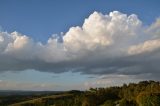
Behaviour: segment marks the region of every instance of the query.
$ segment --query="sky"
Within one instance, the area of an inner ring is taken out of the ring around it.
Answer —
[[[118,85],[122,85],[123,83],[136,82],[143,80],[159,80],[160,70],[160,13],[159,0],[140,0],[142,1],[136,0],[132,1],[126,0],[116,1],[118,0],[103,0],[99,1],[95,0],[69,0],[65,1],[59,0],[0,0],[0,90],[54,90],[56,91],[77,89],[78,90],[85,90],[91,87],[104,87]]]

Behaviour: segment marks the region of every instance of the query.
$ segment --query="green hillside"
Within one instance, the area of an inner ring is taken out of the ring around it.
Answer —
[[[54,104],[55,102],[54,101],[58,99],[62,99],[67,98],[65,99],[70,98],[74,97],[73,96],[72,94],[61,94],[59,95],[54,95],[48,96],[37,98],[30,100],[22,102],[9,105],[10,106],[30,106],[34,105],[39,106],[44,106],[49,105],[47,106]]]
[[[99,88],[90,88],[90,90],[86,91],[72,91],[64,92],[57,94],[52,95],[33,98],[31,100],[27,100],[25,101],[12,104],[8,105],[11,106],[160,106],[160,82],[152,81],[142,81],[136,84],[135,83],[125,84],[124,85],[120,87],[116,86],[115,87]],[[5,105],[6,104],[2,105],[5,106]]]

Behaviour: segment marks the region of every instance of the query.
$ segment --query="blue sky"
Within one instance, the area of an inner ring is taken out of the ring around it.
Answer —
[[[7,33],[11,33],[15,31],[30,38],[36,42],[40,42],[43,44],[47,44],[48,38],[49,40],[54,33],[59,35],[62,31],[65,36],[71,27],[80,26],[80,28],[83,24],[85,19],[89,17],[95,11],[104,14],[109,14],[110,12],[117,11],[121,12],[123,14],[127,14],[128,16],[132,14],[136,14],[138,16],[138,20],[142,21],[143,27],[142,29],[146,27],[151,25],[160,15],[160,6],[159,8],[160,0],[123,0],[119,1],[115,0],[70,0],[0,0],[0,20],[1,32],[7,31]],[[88,67],[84,69],[85,70],[89,70],[92,65],[93,67],[95,63],[86,63],[90,65],[85,66],[81,60],[77,60],[78,62],[75,66],[69,65],[73,63],[71,62],[53,63],[53,70],[56,70],[60,72],[55,71],[55,73],[50,71],[51,69],[47,70],[43,66],[44,70],[40,70],[36,67],[32,69],[21,69],[16,70],[11,68],[6,71],[6,70],[1,69],[0,80],[0,86],[2,82],[9,85],[5,87],[0,89],[12,89],[17,90],[17,88],[10,83],[17,85],[25,86],[20,88],[22,90],[59,90],[82,89],[86,89],[90,86],[103,86],[111,80],[115,80],[120,72],[118,70],[116,74],[111,72],[107,72],[107,74],[95,74],[96,71],[91,72],[93,69],[91,71],[87,72],[75,70],[78,72],[66,71],[59,71],[60,70],[64,70],[69,67],[71,68],[76,66],[82,70],[81,67]],[[135,77],[130,79],[126,76],[132,74],[124,74],[125,72],[120,73],[125,77],[121,78],[123,76],[118,76],[121,81],[125,81],[124,78],[128,79],[127,81],[137,81]],[[22,67],[14,64],[18,61],[21,57],[16,60],[17,61],[12,63],[8,63],[9,67]],[[42,86],[42,89],[36,88],[36,86],[41,86],[41,84],[48,84],[46,88]],[[10,56],[13,58],[8,59],[9,61],[15,58],[18,54],[17,52],[13,52],[14,56]],[[52,62],[52,60],[45,60],[43,64],[50,66],[46,62]],[[29,87],[28,82],[33,86],[26,88],[25,82]],[[115,82],[114,81],[112,85],[121,83],[115,81]],[[104,68],[103,64],[99,67],[96,69]],[[145,77],[143,78],[136,78],[139,80],[147,79]],[[108,75],[106,80],[102,79]],[[143,41],[149,38],[144,37]],[[59,66],[62,66],[64,69],[60,69]],[[40,85],[34,85],[33,83],[36,83]],[[24,67],[28,67],[26,65],[24,63]],[[52,83],[54,85],[48,85]],[[5,63],[0,61],[0,63]],[[141,72],[140,77],[141,77],[142,73]],[[53,51],[54,54],[54,48]]]
[[[53,34],[59,34],[60,32],[64,32],[64,33],[68,31],[70,27],[75,26],[82,25],[84,19],[88,17],[89,15],[95,11],[101,12],[104,13],[108,13],[112,11],[117,10],[127,14],[131,14],[133,13],[138,15],[141,20],[143,20],[144,24],[148,24],[152,23],[155,18],[159,17],[159,10],[160,12],[159,4],[159,0],[148,1],[144,0],[139,1],[139,0],[130,1],[126,0],[116,1],[118,0],[99,0],[101,1],[93,0],[86,0],[88,1],[82,0],[71,0],[67,1],[61,0],[53,0],[55,1],[49,0],[17,0],[1,0],[0,7],[0,13],[1,15],[0,20],[0,24],[3,29],[10,32],[17,31],[32,37],[35,40],[39,41],[39,40],[44,42]]]

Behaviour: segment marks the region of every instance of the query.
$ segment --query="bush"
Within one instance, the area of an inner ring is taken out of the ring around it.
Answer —
[[[121,101],[120,99],[119,106],[128,106],[128,101],[126,99],[122,99]]]
[[[160,104],[160,93],[140,93],[137,97],[137,102],[139,105],[140,106],[159,106]]]
[[[107,102],[106,100],[102,106],[115,106],[114,101],[111,100],[107,100]]]

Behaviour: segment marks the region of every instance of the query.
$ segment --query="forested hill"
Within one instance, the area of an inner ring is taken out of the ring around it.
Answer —
[[[86,91],[71,91],[60,93],[56,95],[52,95],[39,97],[34,99],[28,100],[21,102],[14,103],[10,106],[160,106],[160,82],[156,81],[142,81],[138,83],[123,84],[123,86],[119,87],[118,86],[105,88],[90,88],[90,90]],[[3,105],[4,106],[5,106],[5,102]],[[2,104],[2,100],[1,103]]]

